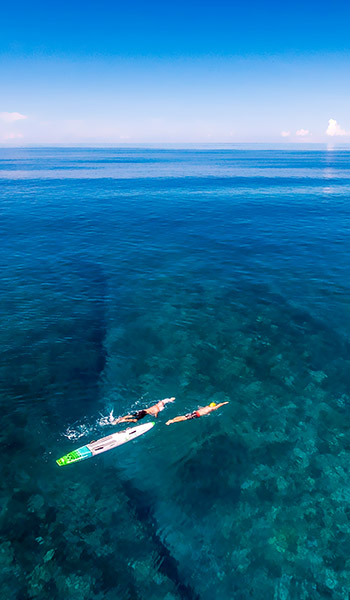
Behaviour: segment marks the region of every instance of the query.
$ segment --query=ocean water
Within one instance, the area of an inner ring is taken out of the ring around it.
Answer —
[[[279,149],[246,146],[234,148],[56,148],[0,149],[0,210],[1,360],[0,371],[1,450],[0,591],[5,600],[55,599],[86,600],[257,600],[350,599],[350,151],[323,147]],[[176,396],[175,404],[166,406],[152,431],[131,443],[93,459],[60,469],[54,461],[70,450],[122,428],[105,424],[104,419],[112,409],[117,416],[148,406],[166,396]],[[166,426],[166,420],[212,402],[230,401],[208,417]]]

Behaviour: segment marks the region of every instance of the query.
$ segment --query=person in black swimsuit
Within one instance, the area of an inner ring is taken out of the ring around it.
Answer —
[[[132,414],[117,418],[113,418],[111,414],[109,421],[113,425],[118,423],[129,422],[136,422],[142,419],[148,415],[152,416],[157,418],[160,411],[162,411],[167,403],[176,401],[174,397],[169,398],[165,398],[149,408],[140,410]]]
[[[137,421],[143,418],[148,414],[146,409],[142,409],[132,414],[131,417],[132,417]],[[125,419],[126,419],[126,417],[122,418]]]

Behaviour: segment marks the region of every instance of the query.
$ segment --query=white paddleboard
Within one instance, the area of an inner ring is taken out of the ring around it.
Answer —
[[[59,466],[62,466],[83,460],[97,455],[124,444],[142,435],[154,427],[155,422],[150,422],[143,424],[126,429],[92,442],[69,453],[56,461]]]

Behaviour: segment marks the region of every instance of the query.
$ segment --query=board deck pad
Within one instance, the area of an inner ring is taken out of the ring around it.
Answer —
[[[131,427],[122,431],[115,433],[88,444],[70,452],[56,461],[59,466],[63,466],[84,460],[92,457],[107,451],[124,444],[149,431],[155,424],[153,421],[142,425]]]

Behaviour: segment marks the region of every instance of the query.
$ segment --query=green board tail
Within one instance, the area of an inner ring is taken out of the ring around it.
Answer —
[[[91,451],[87,446],[83,446],[83,447],[73,451],[62,457],[56,461],[59,466],[63,466],[89,458],[93,455]]]

